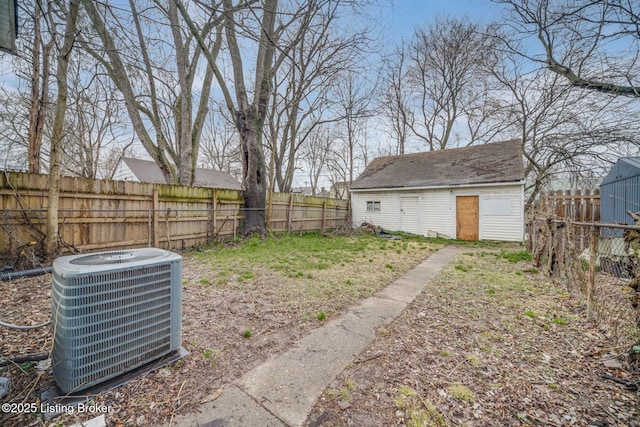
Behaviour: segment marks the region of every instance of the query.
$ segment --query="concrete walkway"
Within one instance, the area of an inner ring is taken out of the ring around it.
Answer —
[[[199,413],[176,417],[171,425],[176,427],[193,426],[221,427],[226,426],[285,426],[290,427],[303,425],[316,401],[332,380],[368,345],[372,342],[379,327],[389,323],[402,312],[404,308],[418,296],[424,288],[460,250],[449,246],[432,255],[415,268],[374,296],[367,299],[345,315],[315,330],[299,341],[287,352],[273,357],[247,373],[234,385],[225,388],[222,395],[217,400],[202,405]]]

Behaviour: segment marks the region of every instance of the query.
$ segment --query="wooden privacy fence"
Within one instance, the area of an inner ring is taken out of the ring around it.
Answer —
[[[274,193],[271,198],[268,222],[270,231],[281,232],[296,232],[331,229],[345,225],[348,219],[349,204],[348,200],[324,198],[283,193]]]
[[[540,215],[547,218],[578,221],[584,221],[591,222],[600,221],[600,193],[598,189],[590,190],[581,190],[564,190],[552,191],[545,193],[540,196]]]
[[[151,246],[178,250],[218,240],[230,239],[242,232],[243,220],[253,212],[242,208],[243,196],[242,191],[145,183],[126,181],[96,180],[74,177],[63,177],[60,182],[59,211],[59,235],[65,252],[86,252]],[[0,262],[21,266],[35,265],[43,251],[48,193],[46,175],[6,172],[0,175]],[[272,198],[272,221],[266,225],[271,231],[312,231],[344,225],[348,217],[348,201],[275,193]]]

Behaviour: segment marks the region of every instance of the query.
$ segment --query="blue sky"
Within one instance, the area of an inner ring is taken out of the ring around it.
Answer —
[[[423,25],[428,22],[437,17],[452,16],[467,16],[473,20],[480,20],[484,22],[488,22],[498,18],[500,11],[499,6],[488,0],[395,0],[393,5],[384,9],[389,10],[389,17],[385,19],[388,21],[390,27],[387,31],[389,32],[391,38],[403,38],[407,39],[411,37],[416,27]]]
[[[380,26],[378,35],[382,38],[384,44],[388,47],[396,45],[403,39],[407,41],[411,38],[416,27],[425,25],[437,17],[454,16],[466,16],[475,21],[489,22],[499,16],[499,6],[488,0],[383,0],[377,5],[384,5],[378,12],[374,12],[374,18]],[[16,79],[11,70],[6,66],[7,54],[0,54],[0,86],[10,87],[16,85]],[[295,180],[300,185],[308,178],[304,177]],[[393,4],[385,6],[387,2]]]

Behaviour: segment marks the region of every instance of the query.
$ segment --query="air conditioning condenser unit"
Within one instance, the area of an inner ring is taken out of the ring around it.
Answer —
[[[52,303],[52,320],[53,334],[52,365],[55,381],[63,393],[73,393],[93,386],[128,372],[180,349],[181,343],[181,256],[172,252],[155,248],[147,248],[60,257],[53,262]]]

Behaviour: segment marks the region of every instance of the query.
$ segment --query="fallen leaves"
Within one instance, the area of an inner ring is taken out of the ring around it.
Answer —
[[[269,265],[248,265],[254,257],[239,258],[229,271],[233,270],[233,278],[212,266],[213,252],[183,253],[182,345],[190,354],[174,364],[136,378],[116,389],[105,391],[92,398],[97,404],[110,407],[106,417],[109,426],[163,425],[177,415],[197,411],[200,404],[217,400],[226,387],[246,372],[271,356],[283,352],[312,329],[323,324],[314,316],[322,310],[328,319],[336,317],[357,302],[426,258],[434,245],[412,242],[390,242],[369,238],[370,242],[353,252],[352,258],[328,268],[314,270],[312,276],[291,277]],[[18,324],[40,324],[51,318],[51,278],[47,275],[0,282],[0,305],[2,309],[2,321]],[[18,366],[11,366],[0,374],[11,378],[10,390],[2,401],[38,403],[41,393],[54,387],[50,366],[22,368]],[[0,327],[0,356],[9,358],[26,354],[50,351],[52,344],[50,328],[19,332]],[[24,414],[0,414],[0,426],[14,426],[51,424],[38,415]],[[72,417],[60,417],[54,420],[63,424],[88,420],[91,413]],[[343,284],[347,277],[355,281],[348,295],[335,290],[335,283]],[[315,262],[316,253],[307,254],[302,250],[294,256]],[[251,330],[251,339],[243,338],[242,333]],[[394,271],[385,267],[385,263],[393,263]],[[244,249],[239,243],[234,251],[240,252]]]
[[[344,411],[328,395],[319,400],[309,419],[311,427],[321,418],[326,425],[398,425],[398,415],[408,426],[411,415],[423,417],[427,425],[449,426],[540,425],[558,426],[577,425],[638,426],[640,411],[637,394],[602,378],[603,374],[619,375],[625,380],[637,378],[640,373],[631,371],[623,354],[632,343],[625,320],[632,322],[632,317],[606,315],[601,323],[585,322],[582,306],[561,287],[529,271],[525,262],[509,263],[487,252],[475,251],[453,261],[395,321],[385,327],[387,334],[377,336],[375,340],[356,361],[370,354],[383,354],[365,364],[354,363],[340,376],[352,378],[355,386],[351,393],[350,408]],[[616,296],[616,284],[606,283],[600,287],[601,295],[609,295],[613,312],[621,313],[628,301]],[[406,407],[398,408],[399,391],[409,386],[419,397],[413,397],[413,413]],[[463,271],[454,267],[462,264],[472,267]],[[418,408],[414,403],[418,399],[427,402]]]

